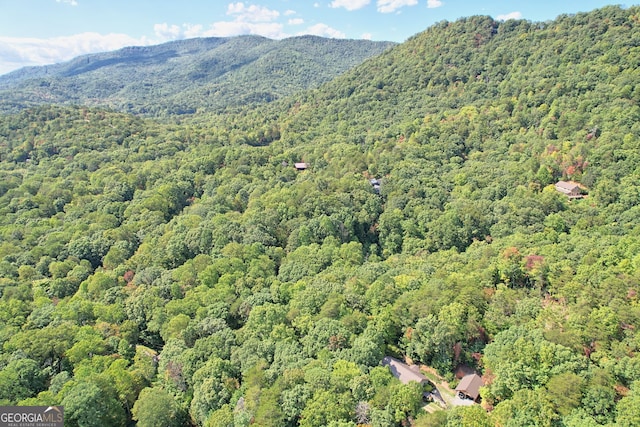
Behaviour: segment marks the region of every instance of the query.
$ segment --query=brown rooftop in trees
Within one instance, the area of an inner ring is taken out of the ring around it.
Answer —
[[[463,377],[458,385],[455,389],[455,391],[473,400],[477,399],[479,395],[479,390],[483,383],[482,379],[479,375],[475,374],[470,374]]]

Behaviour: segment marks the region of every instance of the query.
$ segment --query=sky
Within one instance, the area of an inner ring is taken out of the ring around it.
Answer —
[[[521,19],[532,21],[546,21],[564,13],[586,12],[606,5],[620,3],[603,0],[409,0],[253,0],[245,1],[211,0],[0,0],[0,75],[25,66],[42,65],[62,62],[84,54],[115,50],[127,46],[152,45],[179,39],[198,37],[223,37],[252,34],[278,39],[306,34],[335,38],[382,40],[400,42],[440,21],[453,21],[461,17],[475,15],[488,15],[500,20]]]

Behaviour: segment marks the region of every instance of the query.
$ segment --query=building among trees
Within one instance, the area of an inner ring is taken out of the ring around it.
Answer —
[[[583,198],[584,196],[581,186],[577,183],[573,181],[558,181],[555,185],[555,189],[560,192],[566,195],[571,199],[576,198]]]
[[[477,400],[479,396],[479,390],[483,383],[482,378],[478,375],[474,373],[474,374],[465,375],[461,380],[455,390],[460,398],[465,399]]]
[[[399,360],[389,356],[386,356],[382,361],[382,365],[388,367],[393,375],[403,383],[407,384],[411,381],[415,381],[421,384],[429,383],[429,381],[420,371],[417,365],[410,366],[404,363]]]

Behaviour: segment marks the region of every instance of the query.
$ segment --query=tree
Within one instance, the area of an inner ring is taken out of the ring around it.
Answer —
[[[585,361],[580,357],[573,354],[569,348],[546,341],[540,329],[530,329],[523,326],[515,326],[496,335],[494,341],[486,346],[483,359],[486,369],[491,372],[494,378],[488,389],[488,394],[482,396],[490,399],[503,400],[508,399],[518,390],[543,386],[555,375],[570,372],[576,373],[585,368]]]
[[[302,427],[319,427],[327,425],[330,421],[349,421],[353,415],[353,407],[350,393],[345,393],[339,394],[328,391],[318,390],[307,403],[303,411],[301,412],[299,426]]]
[[[289,388],[283,391],[280,397],[280,405],[284,414],[285,420],[289,423],[294,425],[297,424],[300,417],[307,403],[314,393],[309,386],[305,384],[296,384]]]
[[[225,404],[219,409],[211,413],[211,414],[205,425],[207,427],[234,427],[234,414],[232,409],[229,404]]]
[[[492,413],[492,417],[496,424],[508,427],[526,426],[545,427],[552,427],[556,425],[561,417],[556,413],[552,404],[545,395],[543,389],[534,390],[522,389],[514,393],[513,397],[498,404]]]
[[[196,371],[193,376],[193,397],[190,407],[190,412],[192,417],[198,425],[204,425],[210,414],[212,412],[220,408],[230,400],[233,393],[238,387],[238,382],[235,376],[235,368],[231,362],[214,357],[207,361],[205,365]]]
[[[63,322],[54,325],[50,324],[43,328],[32,331],[25,331],[14,334],[4,345],[4,350],[10,352],[21,350],[31,358],[42,364],[48,361],[59,371],[61,367],[67,350],[72,347],[75,333],[78,327],[71,322]]]
[[[76,343],[71,348],[67,350],[66,354],[72,364],[77,364],[85,359],[90,358],[94,355],[99,355],[105,353],[105,348],[104,341],[97,330],[88,325],[80,328],[76,334],[75,339]]]
[[[45,373],[35,360],[25,358],[10,361],[0,372],[0,399],[4,401],[14,403],[25,398],[34,396],[40,391],[44,390],[47,377]]]
[[[637,410],[640,406],[640,380],[631,385],[630,392],[617,403],[616,410],[617,410],[616,425],[622,427],[631,427],[640,425],[640,411]]]
[[[256,409],[253,421],[256,425],[265,426],[271,426],[275,427],[284,425],[285,415],[279,404],[279,400],[281,392],[280,386],[275,385],[268,388],[263,387],[260,393],[258,406]]]
[[[101,374],[101,378],[106,379],[114,388],[117,394],[118,399],[125,408],[129,412],[134,405],[142,389],[147,383],[140,372],[128,370],[128,361],[125,359],[118,359],[112,362],[107,369]]]
[[[140,393],[132,409],[133,418],[139,427],[151,427],[160,425],[169,427],[180,425],[177,405],[175,400],[171,395],[161,388],[152,387],[143,389]]]
[[[338,321],[333,319],[321,318],[316,323],[309,333],[302,340],[304,347],[305,355],[312,357],[323,349],[328,349],[334,351],[339,350],[348,346],[350,335],[344,326]]]
[[[85,380],[86,381],[75,382],[68,387],[66,385],[62,392],[64,396],[61,402],[65,409],[65,424],[72,427],[109,426],[120,426],[125,423],[126,417],[124,410],[117,400],[114,390],[108,387],[101,387],[93,381]]]
[[[590,384],[586,387],[581,403],[586,412],[595,419],[598,423],[603,424],[613,421],[615,408],[615,391],[610,384],[602,384],[596,383],[594,384]]]
[[[471,406],[461,406],[455,407],[450,411],[446,411],[446,427],[491,427],[495,426],[486,410],[479,405],[473,405]],[[419,424],[417,427],[421,427]]]
[[[349,352],[351,360],[360,365],[371,366],[376,366],[384,356],[384,348],[383,337],[368,327],[362,334],[357,335]]]
[[[570,372],[566,372],[552,377],[548,382],[546,387],[549,400],[554,404],[558,413],[563,416],[568,414],[575,408],[579,406],[582,395],[582,391],[584,382],[580,376]]]
[[[421,407],[422,402],[423,390],[422,385],[416,382],[411,382],[408,384],[397,383],[390,386],[389,391],[390,399],[389,397],[388,409],[397,423],[405,422],[410,417],[414,417],[418,412]]]
[[[350,362],[339,358],[333,365],[333,368],[331,373],[330,382],[333,390],[339,393],[349,390],[352,380],[359,376],[363,373],[354,362]]]

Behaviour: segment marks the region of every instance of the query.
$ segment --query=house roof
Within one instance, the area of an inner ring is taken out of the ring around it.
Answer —
[[[578,183],[571,181],[560,181],[555,184],[556,189],[567,194],[580,189],[580,185]]]
[[[295,168],[299,170],[307,169],[308,168],[308,164],[303,162],[296,162],[294,165]]]
[[[407,384],[411,381],[415,381],[419,383],[423,382],[428,381],[426,377],[421,373],[418,366],[414,365],[410,366],[392,357],[388,356],[382,359],[382,366],[388,366],[392,374],[402,382],[402,383]]]
[[[474,373],[475,374],[470,374],[463,377],[458,385],[454,391],[461,392],[474,400],[479,396],[479,389],[484,384],[480,376]]]

